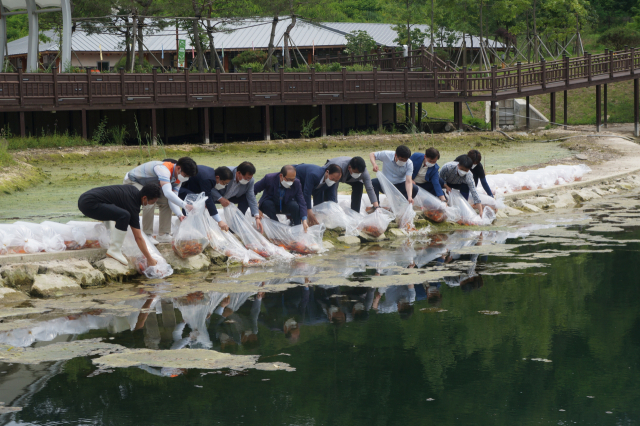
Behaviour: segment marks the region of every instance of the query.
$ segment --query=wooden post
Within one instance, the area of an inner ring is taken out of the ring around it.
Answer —
[[[614,60],[613,51],[610,51],[609,54],[609,74],[610,78],[613,78],[614,76]]]
[[[315,67],[311,67],[311,77],[312,101],[315,101],[316,99],[316,74]]]
[[[391,55],[392,71],[396,71],[396,54],[395,49],[392,48]]]
[[[92,67],[87,67],[86,71],[87,83],[87,92],[88,102],[89,106],[92,106],[92,94],[91,75],[91,71]]]
[[[270,135],[271,131],[270,126],[270,105],[269,107],[268,105],[263,107],[263,128],[264,140],[266,141],[270,141]]]
[[[437,98],[438,96],[438,87],[439,83],[438,82],[438,67],[436,66],[433,67],[434,85],[434,98]]]
[[[494,65],[491,68],[491,86],[492,96],[495,100],[495,98],[497,94],[497,67],[498,66]]]
[[[227,123],[227,108],[223,106],[222,111],[223,131],[223,139],[224,143],[227,143],[228,128]]]
[[[632,47],[630,50],[630,74],[633,75],[635,74],[635,62],[634,58],[635,54],[635,48]]]
[[[408,100],[409,94],[409,83],[408,76],[409,68],[405,68],[404,71],[404,99],[407,100]]]
[[[54,102],[54,106],[58,107],[58,101],[59,103],[58,96],[59,96],[58,91],[58,71],[56,66],[52,67],[53,83]]]
[[[589,53],[587,55],[587,76],[588,82],[592,82],[592,55],[593,54]]]
[[[601,87],[600,85],[596,85],[596,132],[600,132],[601,124]]]
[[[283,113],[284,129],[285,137],[289,138],[288,127],[288,109],[286,105],[283,108]]]
[[[517,92],[520,93],[522,92],[522,79],[521,77],[522,73],[521,66],[522,66],[521,62],[517,62]]]
[[[326,107],[323,103],[321,106],[321,136],[326,138],[327,134],[327,120]]]
[[[167,115],[167,109],[163,109],[163,121],[162,119],[163,125],[163,133],[164,141],[165,145],[168,145],[169,141],[169,121]]]
[[[543,58],[541,61],[540,67],[541,65],[541,85],[543,90],[546,90],[546,82],[547,78],[546,73],[546,62]]]
[[[393,123],[396,124],[397,124],[397,104],[394,103],[393,112]]]
[[[605,84],[603,85],[604,93],[603,112],[604,128],[608,128],[608,116],[607,118],[608,110],[608,86],[609,85]]]
[[[404,104],[405,108],[405,123],[409,122],[410,113],[409,112],[409,104],[407,103]]]
[[[564,92],[564,106],[563,104],[564,112],[564,130],[567,130],[568,118],[567,119],[568,113],[568,92],[566,89]]]
[[[377,106],[377,113],[378,129],[379,133],[382,133],[383,129],[383,122],[382,105],[384,104],[378,103]]]
[[[125,72],[124,67],[120,67],[120,80],[121,88],[120,86],[121,94],[121,102],[123,106],[126,105],[126,93],[125,87],[126,89],[125,82]]]
[[[422,102],[418,102],[417,107],[417,126],[420,130],[421,128],[422,108]]]
[[[454,109],[454,119],[453,117],[454,123],[456,123],[457,125],[458,119],[458,113],[457,102],[455,102],[453,103]]]
[[[154,104],[158,104],[158,91],[159,93],[157,74],[157,67],[153,67],[152,73],[153,81],[153,96]]]
[[[157,109],[153,108],[149,111],[151,111],[151,132],[152,142],[154,146],[157,146],[157,123],[156,110]]]
[[[26,137],[25,115],[24,112],[25,111],[19,111],[20,131],[21,137],[24,138]]]
[[[570,82],[570,64],[569,57],[565,55],[564,57],[565,77],[565,85],[568,86],[569,86]]]
[[[252,102],[253,100],[253,89],[252,80],[253,82],[252,75],[252,69],[250,66],[248,69],[247,67],[247,72],[248,90],[249,102]]]
[[[204,107],[206,108],[203,108],[203,128],[204,126],[203,143],[209,145],[210,143],[210,112],[208,107]]]
[[[526,96],[526,129],[529,130],[530,130],[530,97],[528,96]]]
[[[189,69],[187,68],[185,68],[185,100],[188,105],[190,104],[190,93],[189,74]]]
[[[221,72],[220,68],[216,68],[216,85],[217,101],[220,101],[221,99],[222,90],[221,81]]]
[[[461,130],[463,127],[463,106],[462,102],[455,102],[454,105],[455,110],[457,113],[457,119],[456,123],[455,123],[458,130]]]
[[[490,102],[490,114],[491,130],[492,132],[496,130],[496,102],[492,99]]]
[[[634,81],[634,137],[640,137],[639,109],[640,96],[639,85],[639,80],[637,77]]]
[[[25,94],[24,87],[23,72],[21,67],[19,67],[18,70],[18,84],[19,104],[22,108],[24,105],[24,92]]]
[[[556,92],[551,92],[550,95],[550,120],[552,125],[555,125],[556,121]]]
[[[342,67],[342,82],[343,96],[343,100],[346,100],[347,98],[347,76],[346,67]]]
[[[374,100],[377,101],[378,99],[378,78],[377,67],[373,67],[373,71],[374,89]]]
[[[343,103],[341,106],[340,104],[341,120],[341,131],[344,136],[346,134],[345,117],[345,106]]]
[[[412,124],[414,127],[416,123],[416,116],[415,118],[416,112],[416,107],[415,103],[412,102],[410,105],[411,125]]]
[[[462,95],[465,99],[467,97],[468,79],[467,71],[468,71],[466,67],[463,67],[462,72],[463,72],[462,91]]]
[[[354,128],[357,130],[359,126],[358,113],[358,105],[356,104],[353,105],[354,109]]]
[[[82,138],[83,140],[87,140],[87,124],[86,109],[82,109],[81,112],[82,133]]]

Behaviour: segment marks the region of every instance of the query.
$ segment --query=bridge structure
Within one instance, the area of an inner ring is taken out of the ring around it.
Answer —
[[[451,65],[430,57],[424,52],[404,58],[371,56],[361,61],[374,66],[373,71],[353,72],[316,72],[314,68],[307,72],[268,72],[226,73],[160,72],[156,69],[149,73],[97,73],[89,69],[81,73],[59,73],[55,67],[51,73],[27,73],[20,69],[14,73],[0,73],[0,112],[17,112],[20,116],[20,135],[25,136],[25,111],[82,111],[82,136],[87,136],[86,112],[93,110],[150,110],[152,138],[156,137],[156,110],[172,108],[201,109],[205,136],[209,134],[210,109],[234,107],[262,108],[262,126],[265,139],[269,139],[272,108],[282,106],[320,106],[322,136],[327,134],[326,106],[341,105],[377,105],[378,127],[382,126],[382,104],[410,104],[410,121],[419,123],[421,103],[454,102],[454,120],[458,128],[462,128],[462,107],[464,102],[486,101],[491,103],[491,129],[496,130],[496,103],[501,100],[526,97],[528,107],[530,95],[550,94],[550,122],[556,123],[556,95],[561,91],[564,96],[564,125],[567,126],[567,93],[571,90],[588,87],[596,87],[596,128],[600,131],[604,109],[604,124],[607,118],[607,84],[633,80],[634,134],[640,136],[639,107],[640,51],[632,47],[621,51],[608,51],[598,55],[587,54],[579,57],[501,68],[494,66],[489,70],[454,69]]]

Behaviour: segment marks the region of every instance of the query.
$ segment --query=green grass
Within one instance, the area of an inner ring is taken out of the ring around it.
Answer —
[[[10,150],[43,149],[65,147],[88,146],[95,145],[91,139],[83,140],[80,136],[74,135],[61,134],[59,135],[49,135],[38,137],[27,137],[23,138],[19,137],[10,137],[7,139],[9,151]]]
[[[8,166],[11,165],[15,164],[15,160],[14,160],[12,155],[8,152],[7,143],[4,141],[0,141],[0,167]]]

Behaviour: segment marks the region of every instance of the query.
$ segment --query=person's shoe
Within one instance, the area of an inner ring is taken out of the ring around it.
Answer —
[[[170,234],[161,234],[163,235],[158,235],[157,240],[160,243],[170,243],[172,242],[172,238]]]
[[[146,236],[152,244],[157,245],[159,244],[159,242],[154,236],[150,234],[146,234]]]
[[[107,251],[106,255],[123,264],[128,266],[128,261],[121,251],[122,246],[127,233],[126,231],[122,231],[114,228],[111,231],[111,239],[108,251]]]

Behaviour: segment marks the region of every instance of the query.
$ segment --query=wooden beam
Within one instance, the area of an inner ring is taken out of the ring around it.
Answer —
[[[340,104],[341,120],[341,131],[343,135],[346,135],[345,116],[345,106],[343,103],[341,106]]]
[[[157,126],[156,113],[156,109],[151,109],[151,132],[152,142],[154,146],[157,146]]]
[[[359,126],[358,113],[358,106],[356,103],[354,106],[354,129],[357,130]]]
[[[556,92],[551,92],[550,95],[550,120],[552,125],[555,125],[556,121]]]
[[[455,124],[457,129],[460,130],[463,128],[463,109],[462,102],[455,102],[454,105],[454,118]]]
[[[284,129],[284,133],[286,138],[290,137],[289,136],[288,127],[288,107],[285,105],[283,108]]]
[[[163,132],[164,142],[165,144],[169,144],[169,120],[167,116],[167,109],[163,109]]]
[[[208,145],[209,143],[210,145],[210,112],[208,107],[204,107],[203,110],[202,114],[203,118],[203,143]]]
[[[415,103],[412,102],[410,105],[410,117],[411,123],[414,127],[416,123],[416,107]]]
[[[268,105],[263,107],[263,132],[264,140],[266,141],[270,141],[270,135],[271,131],[270,124],[271,123],[270,116],[270,108]]]
[[[635,77],[634,82],[634,100],[633,104],[634,114],[634,137],[640,137],[639,106],[640,98],[639,83],[639,79]]]
[[[421,132],[421,128],[422,110],[422,102],[418,102],[417,109],[417,126],[420,130]]]
[[[378,102],[377,107],[377,119],[378,129],[379,133],[382,133],[383,129],[383,112],[382,107],[383,109],[383,104]]]
[[[490,105],[490,117],[491,127],[491,131],[495,131],[496,129],[496,102],[491,100]]]
[[[227,143],[227,139],[228,131],[227,133],[228,128],[227,123],[227,108],[223,106],[222,111],[223,131],[223,139],[224,143]]]
[[[596,132],[600,132],[601,126],[601,115],[602,117],[601,108],[601,87],[600,85],[596,85]]]
[[[603,112],[604,128],[608,128],[608,85],[604,83],[603,88],[603,93],[604,97],[603,101]]]
[[[326,138],[327,134],[327,114],[326,107],[323,103],[321,106],[321,136]]]
[[[20,131],[21,137],[24,138],[26,137],[25,115],[25,114],[24,110],[19,112]]]
[[[529,130],[530,130],[530,97],[528,96],[526,96],[526,129]]]
[[[564,100],[563,104],[564,112],[563,117],[564,115],[564,130],[567,130],[568,118],[568,91],[566,90],[564,90]]]
[[[83,140],[87,140],[87,122],[86,109],[82,109],[81,113],[82,131],[82,138]]]

